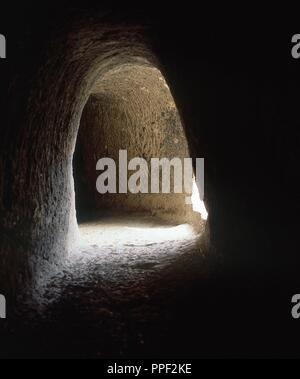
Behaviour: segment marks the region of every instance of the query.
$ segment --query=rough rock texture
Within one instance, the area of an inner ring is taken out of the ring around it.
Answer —
[[[179,287],[182,292],[182,300],[200,272],[205,276],[207,269],[204,252],[200,250],[200,243],[197,235],[189,225],[172,226],[152,217],[142,217],[138,214],[124,217],[106,216],[102,221],[90,222],[81,226],[82,243],[56,271],[45,277],[33,301],[22,307],[22,322],[15,321],[12,334],[2,336],[1,341],[6,346],[5,351],[0,350],[0,357],[63,358],[105,358],[144,357],[152,354],[165,355],[185,348],[170,344],[169,349],[165,348],[172,325],[177,318],[179,311],[176,299]],[[190,345],[195,342],[189,332]],[[160,338],[161,344],[156,343]]]
[[[289,18],[290,29],[285,31],[269,18],[249,17],[248,10],[231,22],[221,11],[219,19],[214,10],[212,17],[197,7],[172,4],[164,9],[163,4],[137,7],[126,12],[112,7],[98,10],[82,3],[79,7],[61,1],[58,6],[53,0],[50,5],[24,2],[7,17],[4,11],[0,15],[9,45],[8,61],[0,61],[1,146],[0,167],[0,288],[3,293],[16,292],[41,274],[40,267],[59,262],[67,253],[69,231],[74,228],[74,195],[72,187],[72,155],[82,112],[96,82],[110,70],[125,64],[158,66],[169,85],[184,125],[192,157],[206,157],[206,202],[209,212],[210,240],[225,263],[211,293],[206,287],[200,300],[196,290],[190,304],[212,301],[215,312],[207,311],[207,323],[214,314],[214,328],[223,333],[224,352],[232,340],[231,330],[238,330],[240,338],[236,342],[235,351],[255,349],[268,328],[268,334],[264,340],[265,352],[293,348],[284,338],[295,334],[294,325],[290,325],[290,295],[299,292],[299,224],[298,220],[299,174],[299,62],[292,59],[290,52],[291,37],[300,26]],[[212,350],[220,347],[216,336]],[[198,312],[201,325],[207,325]],[[244,339],[245,324],[249,335]],[[282,334],[277,338],[278,328]],[[224,313],[226,321],[222,324]]]
[[[19,89],[18,100],[11,100],[9,126],[3,144],[5,148],[2,152],[0,186],[1,190],[0,197],[1,224],[0,265],[1,269],[0,284],[3,289],[16,289],[18,284],[31,282],[45,265],[56,263],[66,255],[76,237],[77,229],[75,214],[75,198],[72,173],[72,159],[82,111],[98,79],[110,70],[128,63],[148,64],[154,60],[141,39],[142,32],[134,28],[111,26],[91,20],[87,23],[77,20],[51,40],[45,51],[37,72],[32,74],[27,66],[24,75],[11,89],[11,96],[15,96]],[[14,112],[14,104],[19,104],[18,112]]]
[[[151,158],[180,158],[184,167],[183,159],[189,157],[189,151],[185,135],[177,109],[168,86],[159,70],[155,67],[136,65],[123,65],[109,71],[98,80],[93,89],[93,93],[86,106],[82,117],[75,156],[74,170],[76,189],[79,193],[77,200],[77,210],[78,216],[98,208],[106,208],[130,211],[147,211],[153,213],[162,212],[177,221],[186,221],[192,209],[185,204],[186,194],[150,194],[151,186],[151,180],[149,174],[148,194],[108,194],[102,195],[96,192],[96,182],[100,172],[95,171],[97,162],[100,158],[112,158],[117,164],[117,177],[119,173],[119,150],[128,150],[128,161],[137,157],[147,160],[149,171],[151,166]],[[171,169],[171,191],[174,192],[174,175]],[[133,175],[132,170],[128,176]]]

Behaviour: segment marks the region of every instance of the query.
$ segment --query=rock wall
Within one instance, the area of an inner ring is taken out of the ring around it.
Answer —
[[[84,19],[75,17],[60,30],[44,37],[45,48],[36,57],[33,53],[19,68],[18,75],[10,84],[7,100],[7,122],[4,126],[1,153],[0,200],[1,226],[0,257],[0,287],[9,293],[39,280],[44,270],[57,263],[67,254],[77,234],[77,226],[75,214],[75,198],[72,171],[72,159],[82,112],[97,80],[111,70],[123,64],[148,64],[154,60],[142,38],[143,31],[135,28],[108,25],[101,19]],[[11,70],[15,73],[16,67]]]
[[[115,13],[115,7],[100,9],[83,5],[70,6],[61,1],[57,9],[52,1],[50,6],[34,4],[33,8],[18,4],[19,13],[13,12],[4,19],[4,13],[0,15],[9,46],[6,61],[0,60],[1,142],[0,175],[0,288],[14,291],[37,278],[42,266],[58,262],[68,251],[68,236],[76,234],[74,193],[72,179],[72,157],[81,116],[96,83],[109,72],[127,64],[158,67],[170,87],[185,129],[192,157],[206,157],[206,204],[210,213],[209,221],[211,241],[230,269],[224,271],[230,276],[233,270],[241,275],[246,272],[252,278],[259,273],[263,278],[268,271],[278,284],[290,279],[299,262],[297,235],[298,224],[294,220],[298,214],[299,174],[298,160],[299,122],[298,112],[299,82],[299,62],[291,58],[289,44],[298,24],[284,32],[263,22],[247,23],[244,17],[231,24],[223,16],[208,18],[197,9],[172,5],[172,11],[151,5],[146,9],[133,8],[126,12],[121,8]]]
[[[117,176],[119,171],[119,150],[128,150],[128,161],[134,158],[139,157],[146,160],[150,170],[151,164],[151,158],[180,158],[184,167],[183,159],[190,157],[186,138],[177,109],[168,86],[159,70],[155,67],[139,65],[124,65],[114,70],[110,71],[100,78],[93,88],[93,94],[90,98],[83,113],[75,155],[74,173],[78,191],[77,211],[79,218],[81,212],[87,214],[101,208],[130,211],[144,211],[163,215],[176,222],[186,221],[191,212],[191,207],[186,205],[185,194],[174,194],[174,175],[171,169],[171,188],[172,194],[151,194],[151,180],[149,175],[148,194],[109,194],[101,195],[96,190],[96,182],[100,172],[95,171],[97,163],[100,158],[112,158],[117,164]],[[135,172],[130,171],[128,178]]]

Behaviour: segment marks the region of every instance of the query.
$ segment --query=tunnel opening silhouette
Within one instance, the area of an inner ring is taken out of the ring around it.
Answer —
[[[9,50],[6,59],[0,59],[1,68],[0,211],[0,293],[6,296],[9,322],[18,302],[21,316],[10,330],[23,329],[15,346],[26,354],[33,345],[35,355],[50,350],[53,355],[70,355],[115,356],[158,356],[169,357],[194,355],[257,356],[258,350],[269,356],[298,350],[297,341],[287,340],[293,333],[294,323],[288,321],[286,305],[299,286],[298,223],[294,222],[299,191],[298,137],[299,66],[289,53],[291,31],[274,30],[267,47],[263,35],[270,35],[265,22],[253,24],[242,17],[229,22],[222,12],[218,18],[190,6],[160,4],[159,8],[153,3],[119,7],[111,6],[105,2],[55,3],[30,6],[26,1],[17,16],[13,4],[11,14],[1,13]],[[209,216],[201,244],[195,244],[184,213],[189,207],[175,194],[166,202],[163,196],[123,196],[102,196],[96,193],[96,160],[108,155],[114,156],[125,140],[130,154],[140,156],[159,155],[168,147],[180,155],[184,144],[180,138],[168,138],[168,126],[180,124],[173,106],[167,106],[170,95],[166,86],[171,90],[192,159],[205,157],[205,202]],[[43,290],[33,311],[46,310],[37,329],[22,321],[27,317],[22,295],[37,289]],[[9,349],[1,335],[2,344],[9,355]],[[83,230],[83,238],[78,244],[78,237]],[[270,310],[278,304],[270,319]],[[47,346],[42,346],[41,335]]]
[[[144,32],[135,26],[105,25],[96,21],[78,19],[71,28],[49,42],[44,60],[32,76],[29,92],[24,96],[24,107],[13,119],[19,144],[11,146],[9,157],[3,161],[5,167],[3,181],[3,212],[7,233],[3,235],[1,246],[1,286],[14,298],[25,287],[29,289],[43,283],[44,277],[63,262],[78,244],[79,232],[78,223],[91,217],[95,210],[98,216],[103,210],[118,210],[124,213],[145,212],[152,217],[158,217],[163,224],[167,222],[176,227],[194,221],[195,213],[192,206],[185,204],[185,194],[130,195],[101,196],[95,191],[96,160],[108,155],[115,159],[118,149],[128,149],[129,158],[136,156],[148,159],[152,157],[189,157],[189,143],[192,137],[184,135],[190,125],[184,125],[162,65],[143,37]],[[13,234],[18,234],[18,239],[9,238]]]
[[[103,158],[113,160],[117,165],[115,185],[119,190],[119,165],[127,169],[129,161],[138,157],[144,159],[149,165],[148,177],[151,172],[151,158],[174,160],[179,160],[184,171],[184,159],[190,157],[188,142],[179,113],[169,87],[160,70],[149,62],[135,62],[125,63],[108,71],[96,81],[82,114],[73,160],[73,170],[75,189],[76,216],[79,227],[79,240],[99,247],[108,242],[120,244],[124,237],[123,243],[141,246],[141,242],[150,243],[185,238],[190,234],[203,232],[208,214],[200,197],[195,178],[189,194],[184,192],[184,184],[182,193],[175,193],[175,167],[170,168],[171,193],[162,193],[162,176],[160,176],[160,193],[151,193],[151,178],[148,178],[148,192],[130,193],[127,188],[123,193],[99,193],[96,189],[96,184],[99,173],[96,169],[98,160]],[[120,163],[120,152],[126,152],[126,162]],[[130,173],[126,173],[126,181],[130,177]]]

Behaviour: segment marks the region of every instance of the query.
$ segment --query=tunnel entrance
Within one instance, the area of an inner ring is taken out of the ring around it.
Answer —
[[[105,158],[118,162],[121,151],[126,151],[128,163],[132,158],[141,157],[148,164],[152,158],[178,159],[181,163],[190,156],[186,135],[176,106],[170,90],[161,72],[156,68],[147,64],[125,64],[109,71],[97,81],[83,111],[73,161],[77,219],[79,227],[79,241],[72,250],[65,268],[66,274],[58,286],[77,285],[87,288],[104,288],[111,298],[121,298],[123,302],[129,302],[134,298],[147,298],[149,281],[157,284],[160,278],[180,259],[195,254],[200,256],[199,237],[204,230],[207,213],[194,180],[189,203],[185,192],[176,193],[174,176],[175,170],[171,171],[171,193],[109,193],[101,194],[95,188],[100,173],[96,170],[99,160]],[[119,190],[119,182],[114,183]]]
[[[137,157],[144,159],[150,165],[151,158],[179,159],[184,164],[184,159],[190,156],[187,141],[178,111],[170,90],[161,72],[153,66],[137,64],[125,64],[107,72],[97,81],[82,114],[73,163],[76,199],[76,209],[82,243],[91,246],[102,246],[106,244],[119,244],[123,241],[124,246],[143,246],[155,243],[177,240],[193,235],[192,223],[196,221],[205,226],[198,214],[202,214],[202,219],[206,219],[207,215],[203,202],[200,201],[198,189],[194,181],[192,203],[186,202],[186,193],[175,193],[175,186],[171,187],[171,193],[110,193],[100,194],[96,189],[96,184],[99,173],[96,169],[99,159],[107,158],[119,163],[120,151],[126,151],[128,161]],[[175,168],[171,173],[171,183],[174,183]],[[117,178],[116,188],[120,188],[119,178]],[[146,185],[151,186],[150,182]]]
[[[16,189],[21,182],[26,191],[15,191],[15,207],[8,216],[13,233],[20,228],[20,238],[4,241],[5,254],[1,262],[7,262],[7,268],[13,269],[14,277],[6,269],[8,280],[32,285],[33,297],[42,313],[50,308],[71,322],[60,329],[60,334],[66,327],[72,336],[73,328],[84,310],[83,325],[100,325],[97,341],[103,341],[102,332],[106,333],[107,317],[113,329],[118,334],[116,346],[128,351],[126,340],[119,343],[118,338],[124,332],[127,336],[127,325],[121,321],[136,310],[135,304],[146,303],[160,287],[159,281],[182,255],[201,256],[198,240],[199,234],[191,225],[199,207],[196,190],[192,197],[197,200],[194,204],[186,204],[186,193],[112,194],[100,195],[96,190],[97,172],[96,167],[99,159],[106,157],[116,161],[120,150],[127,150],[129,160],[135,157],[143,158],[147,163],[152,158],[183,159],[190,156],[186,136],[171,92],[161,72],[148,62],[154,58],[138,37],[121,29],[110,31],[88,25],[86,29],[78,31],[67,44],[53,43],[53,57],[39,71],[36,88],[30,97],[21,151],[15,165],[22,162],[23,171],[10,176]],[[154,304],[145,314],[149,321],[153,312],[159,314],[160,303]],[[191,271],[186,263],[187,278]],[[79,226],[80,239],[75,239]],[[176,273],[180,285],[182,278]],[[142,322],[142,315],[136,318]],[[17,218],[18,224],[12,223]]]

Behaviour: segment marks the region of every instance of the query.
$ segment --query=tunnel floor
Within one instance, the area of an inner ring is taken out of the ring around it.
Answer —
[[[122,301],[141,296],[147,299],[146,288],[144,292],[144,284],[150,279],[158,278],[162,272],[172,266],[183,255],[197,247],[199,236],[189,224],[171,225],[158,219],[143,215],[108,215],[100,219],[80,224],[80,240],[69,256],[63,267],[52,277],[45,281],[44,288],[40,289],[42,294],[41,298],[47,306],[48,301],[52,302],[57,298],[64,296],[64,291],[74,294],[72,290],[84,286],[95,288],[97,295],[109,293],[112,298]],[[101,286],[101,291],[96,290]]]
[[[20,307],[19,312],[14,319],[10,317],[4,330],[0,331],[1,339],[0,358],[15,358],[128,359],[173,359],[187,360],[195,358],[217,358],[282,357],[290,330],[278,330],[280,315],[271,322],[267,311],[274,302],[272,297],[267,301],[260,282],[254,277],[243,276],[238,278],[238,287],[236,275],[223,277],[215,268],[219,258],[208,250],[200,234],[193,232],[189,225],[170,225],[150,217],[116,216],[88,222],[81,225],[82,240],[67,260],[48,276],[44,277],[33,299]]]
[[[172,325],[178,325],[182,310],[179,303],[187,298],[184,292],[198,280],[201,273],[205,271],[204,256],[200,247],[200,234],[196,233],[190,225],[170,225],[152,217],[131,215],[133,216],[108,216],[97,221],[88,222],[80,225],[81,241],[65,263],[52,275],[44,279],[32,302],[27,305],[28,309],[23,315],[23,320],[14,326],[16,334],[25,336],[13,344],[13,350],[7,350],[6,354],[40,357],[112,358],[125,357],[147,357],[157,354],[161,356],[169,353],[174,357],[173,344],[167,336]],[[164,346],[163,341],[168,341],[168,347]],[[182,301],[177,297],[182,293]]]

